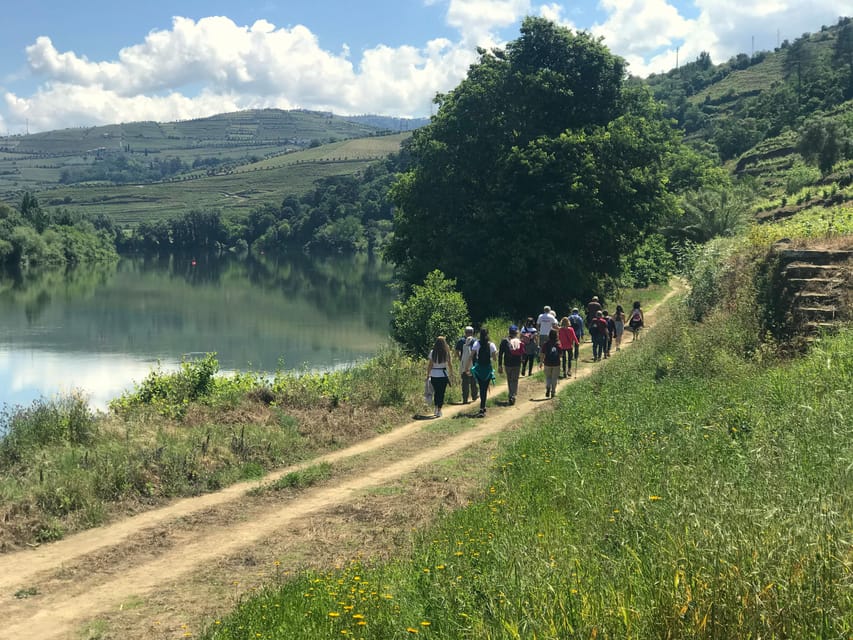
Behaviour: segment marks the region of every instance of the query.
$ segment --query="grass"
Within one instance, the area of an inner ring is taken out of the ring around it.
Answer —
[[[305,574],[248,600],[204,633],[207,640],[250,637],[473,638],[733,638],[843,638],[853,633],[850,539],[853,517],[850,461],[853,457],[853,331],[824,339],[808,357],[795,361],[744,359],[739,338],[721,321],[697,327],[683,319],[689,314],[678,308],[614,367],[563,389],[553,411],[542,414],[501,453],[477,503],[446,516],[420,535],[413,554],[385,564],[356,560],[338,571]]]
[[[389,346],[368,362],[328,374],[279,372],[273,379],[250,373],[216,376],[217,364],[212,357],[186,364],[176,373],[153,372],[134,390],[115,400],[111,414],[93,415],[83,398],[72,397],[35,401],[29,408],[4,411],[0,419],[0,480],[0,502],[5,525],[0,530],[0,551],[28,543],[58,540],[70,532],[103,524],[115,509],[147,508],[166,498],[201,494],[243,480],[262,478],[268,471],[303,461],[365,438],[408,419],[419,404],[423,367]],[[284,477],[280,488],[310,486],[332,472],[321,464]]]
[[[270,491],[279,491],[289,489],[305,489],[326,480],[332,476],[332,466],[328,462],[309,466],[303,469],[287,473],[276,480],[253,491],[253,493],[258,494]]]

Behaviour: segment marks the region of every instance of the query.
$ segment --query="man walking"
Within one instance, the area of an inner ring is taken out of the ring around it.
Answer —
[[[472,401],[478,400],[478,385],[471,372],[471,367],[473,363],[473,357],[471,351],[471,346],[475,340],[474,335],[474,328],[471,326],[466,326],[464,331],[465,335],[457,341],[455,348],[457,355],[460,359],[460,370],[463,404],[468,404],[469,392]]]
[[[579,346],[583,339],[584,333],[584,319],[579,315],[579,310],[576,306],[572,311],[569,317],[570,324],[574,331],[577,339],[577,341],[574,346],[574,359],[577,365],[579,362]]]
[[[539,341],[540,347],[547,341],[550,330],[556,328],[557,320],[555,316],[551,314],[551,307],[547,305],[543,309],[543,313],[540,314],[537,319],[537,328],[539,335]]]
[[[592,326],[593,322],[596,317],[598,312],[604,310],[599,300],[598,296],[593,296],[592,298],[586,307],[586,325],[589,330],[591,338],[593,337]]]

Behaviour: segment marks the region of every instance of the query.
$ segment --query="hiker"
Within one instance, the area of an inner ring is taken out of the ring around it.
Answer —
[[[555,396],[556,388],[559,379],[560,363],[560,349],[558,339],[558,333],[556,329],[551,329],[545,342],[541,347],[542,357],[540,364],[540,368],[544,367],[546,387],[546,398]]]
[[[438,336],[428,357],[428,361],[427,374],[434,390],[434,404],[435,406],[434,417],[441,417],[445,394],[447,386],[451,383],[450,377],[452,373],[451,365],[450,350],[448,345],[444,336]]]
[[[596,317],[597,312],[603,309],[598,297],[594,295],[586,307],[586,324],[590,331],[590,338],[593,336],[591,328],[593,321]]]
[[[471,371],[479,387],[480,406],[478,417],[483,417],[486,412],[486,403],[489,385],[495,382],[494,367],[497,357],[497,347],[490,341],[488,329],[484,327],[480,331],[479,339],[475,341],[471,348],[473,363]]]
[[[612,317],[606,309],[602,313],[606,323],[605,345],[604,350],[604,358],[609,358],[611,351],[613,342],[615,335],[615,323]]]
[[[629,318],[628,325],[632,332],[633,333],[632,342],[638,338],[640,331],[644,325],[644,315],[641,309],[641,305],[639,301],[635,301]]]
[[[514,324],[509,326],[508,331],[508,336],[501,341],[498,354],[498,372],[502,374],[505,372],[508,387],[509,405],[515,405],[518,389],[520,369],[525,352],[525,347],[518,335],[518,326]]]
[[[589,326],[589,332],[592,340],[593,356],[593,361],[597,362],[601,360],[603,356],[607,338],[607,323],[603,316],[602,311],[598,310],[596,314]]]
[[[560,327],[558,330],[558,341],[560,346],[562,373],[563,378],[571,377],[571,365],[574,348],[578,345],[578,339],[571,325],[568,317],[563,317],[560,322]]]
[[[546,341],[551,329],[555,328],[557,324],[557,320],[554,315],[551,314],[551,307],[547,305],[543,309],[543,313],[540,314],[537,319],[537,329],[539,336],[540,347]]]
[[[464,335],[456,342],[455,349],[460,362],[461,391],[463,404],[469,404],[469,394],[472,401],[478,400],[478,386],[471,372],[471,367],[473,363],[473,357],[471,351],[471,347],[475,341],[474,334],[474,328],[471,326],[466,326],[464,330]]]
[[[579,362],[579,347],[584,335],[584,321],[579,313],[579,309],[576,307],[572,309],[569,319],[571,325],[575,333],[577,340],[574,347],[574,358],[576,363]]]
[[[521,339],[525,346],[525,351],[522,363],[520,375],[524,377],[526,369],[528,377],[533,375],[533,364],[536,359],[539,349],[537,337],[537,331],[532,317],[528,317],[524,326],[521,330]]]
[[[614,325],[614,338],[616,346],[616,351],[621,351],[621,343],[627,317],[622,306],[623,305],[617,305],[615,313],[613,317]]]

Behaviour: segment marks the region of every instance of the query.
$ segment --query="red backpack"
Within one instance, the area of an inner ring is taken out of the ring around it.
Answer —
[[[513,356],[523,356],[525,352],[525,346],[519,338],[515,337],[513,338],[508,338],[507,340],[509,353]]]

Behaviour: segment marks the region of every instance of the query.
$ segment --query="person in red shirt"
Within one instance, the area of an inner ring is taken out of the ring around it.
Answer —
[[[571,364],[574,347],[579,343],[578,339],[571,325],[568,317],[563,317],[560,322],[560,327],[558,331],[558,340],[560,345],[562,374],[563,378],[571,377]]]

